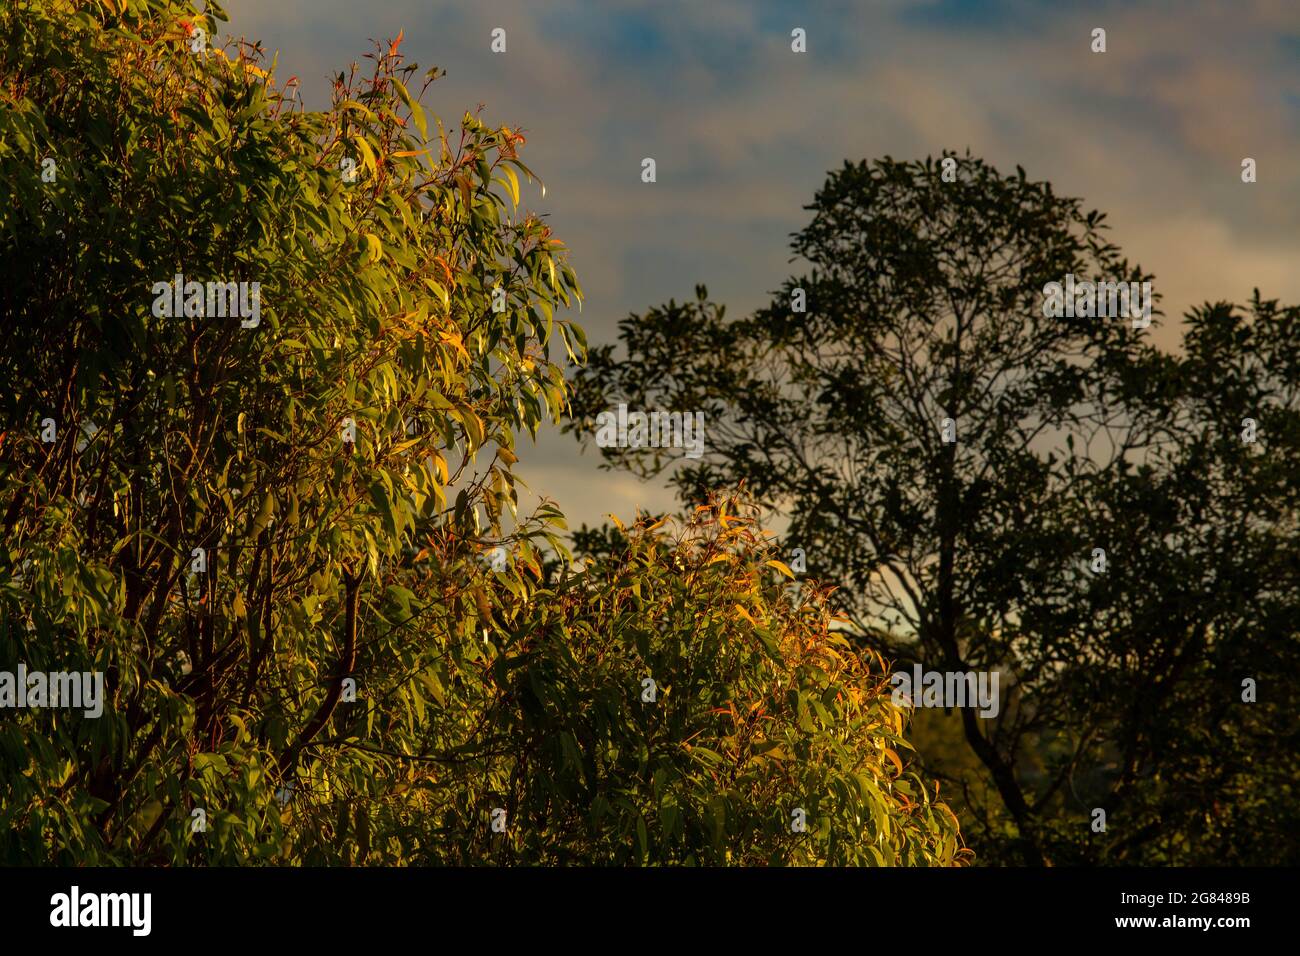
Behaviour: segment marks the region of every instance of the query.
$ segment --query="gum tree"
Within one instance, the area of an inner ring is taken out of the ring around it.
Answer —
[[[1150,281],[1105,239],[1105,217],[1023,174],[1002,175],[978,159],[948,155],[940,160],[847,163],[829,176],[791,248],[806,269],[785,281],[769,307],[732,319],[698,287],[696,300],[656,307],[621,323],[621,355],[611,345],[595,350],[579,381],[570,430],[589,437],[597,413],[616,404],[707,413],[707,455],[671,473],[685,503],[741,482],[788,525],[785,550],[804,549],[810,573],[842,586],[836,597],[861,643],[897,663],[920,662],[928,671],[999,671],[1003,698],[1000,717],[982,721],[970,707],[952,716],[974,772],[948,769],[964,787],[980,854],[1027,863],[1187,859],[1192,839],[1150,840],[1163,813],[1187,819],[1194,803],[1163,782],[1177,765],[1180,781],[1209,761],[1212,748],[1185,760],[1167,747],[1172,726],[1195,724],[1198,741],[1214,733],[1191,703],[1216,658],[1261,670],[1259,631],[1221,613],[1234,599],[1223,590],[1186,595],[1183,580],[1150,573],[1187,567],[1184,497],[1239,501],[1244,489],[1220,481],[1236,467],[1193,454],[1208,434],[1236,436],[1244,410],[1231,422],[1205,415],[1219,378],[1205,347],[1251,349],[1244,332],[1228,346],[1202,320],[1194,365],[1152,351],[1130,318],[1059,315],[1044,306],[1045,286],[1079,280]],[[660,449],[603,449],[608,464],[651,476],[673,461]],[[1197,523],[1197,574],[1210,574],[1215,536],[1237,520],[1222,512]],[[1109,807],[1112,825],[1105,835],[1090,831],[1090,810]],[[1275,482],[1268,508],[1295,520]],[[1227,789],[1206,788],[1226,801],[1242,794],[1240,777]],[[1273,422],[1271,455],[1293,428]],[[1249,760],[1259,764],[1267,745],[1256,736]],[[1277,578],[1246,593],[1278,594]],[[1240,701],[1219,681],[1215,701]]]
[[[232,860],[278,857],[296,807],[315,792],[343,805],[388,786],[363,749],[344,747],[333,732],[344,709],[363,710],[366,730],[404,748],[422,704],[410,680],[441,651],[421,620],[409,616],[400,571],[418,553],[451,567],[475,555],[484,536],[501,537],[501,512],[515,508],[513,440],[561,410],[564,381],[550,354],[581,337],[554,313],[579,293],[550,229],[520,207],[520,134],[467,116],[450,132],[425,114],[397,43],[377,49],[367,70],[338,77],[329,111],[297,109],[247,45],[218,50],[209,43],[221,12],[156,0],[141,3],[7,5],[2,13],[0,163],[11,190],[1,213],[4,327],[2,408],[0,638],[4,659],[37,668],[105,672],[111,703],[98,722],[49,711],[24,713],[0,728],[5,783],[1,819],[11,857],[75,862],[190,858]],[[260,323],[209,314],[154,315],[154,282],[259,282]],[[518,538],[545,530],[521,520]]]
[[[1286,865],[1300,859],[1297,843],[1297,721],[1292,690],[1300,676],[1300,325],[1300,309],[1259,297],[1241,306],[1218,302],[1192,309],[1185,318],[1183,352],[1161,395],[1150,396],[1167,430],[1141,480],[1111,481],[1099,490],[1087,520],[1111,541],[1124,542],[1125,561],[1134,571],[1099,580],[1084,600],[1047,627],[1088,637],[1090,654],[1072,669],[1075,711],[1096,720],[1100,737],[1109,743],[1102,779],[1079,786],[1092,805],[1113,808],[1121,814],[1112,839],[1087,841],[1076,857],[1088,862],[1209,865]],[[1099,714],[1094,699],[1113,703],[1110,714]]]

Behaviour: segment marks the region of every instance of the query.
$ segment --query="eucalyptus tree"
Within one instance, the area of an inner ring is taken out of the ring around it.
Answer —
[[[811,576],[834,583],[858,641],[897,662],[915,661],[939,673],[998,672],[1004,699],[996,719],[960,709],[961,737],[996,796],[973,820],[977,846],[989,856],[1035,863],[1106,855],[1121,836],[1092,831],[1090,813],[1112,796],[1111,811],[1162,766],[1150,729],[1172,713],[1135,702],[1134,679],[1107,683],[1107,663],[1143,659],[1182,583],[1149,579],[1145,560],[1172,561],[1178,545],[1156,524],[1176,518],[1184,486],[1172,462],[1192,446],[1177,419],[1211,394],[1189,392],[1189,366],[1150,347],[1144,336],[1151,323],[1151,278],[1105,239],[1105,216],[1018,171],[1004,176],[979,159],[946,154],[937,160],[847,163],[828,177],[791,249],[804,271],[783,281],[770,306],[733,318],[699,286],[694,301],[671,302],[622,321],[619,344],[597,347],[579,380],[569,430],[588,438],[597,414],[615,403],[706,414],[708,450],[698,462],[678,462],[670,449],[643,447],[602,448],[608,466],[670,476],[686,503],[700,501],[712,488],[742,484],[787,524],[787,561],[796,555]],[[1211,627],[1211,601],[1171,625],[1184,637]],[[1144,679],[1159,683],[1166,674],[1148,660]],[[1084,777],[1093,779],[1092,803],[1078,791]],[[1153,614],[1142,623],[1131,618],[1139,605]],[[1151,508],[1157,486],[1163,510]]]

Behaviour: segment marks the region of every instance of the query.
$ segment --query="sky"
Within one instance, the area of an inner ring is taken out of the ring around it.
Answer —
[[[277,78],[299,77],[308,109],[328,106],[329,77],[404,30],[402,52],[421,66],[447,70],[428,93],[424,106],[450,124],[482,105],[485,122],[522,129],[528,139],[520,157],[546,182],[546,195],[526,186],[524,200],[566,242],[586,300],[578,320],[593,345],[615,341],[618,320],[673,298],[688,299],[699,282],[733,314],[759,307],[790,273],[789,238],[809,220],[805,208],[828,173],[848,159],[919,158],[948,149],[973,153],[1007,173],[1016,167],[1108,214],[1111,240],[1154,277],[1165,326],[1151,331],[1156,345],[1177,349],[1179,315],[1202,301],[1244,301],[1257,286],[1265,297],[1300,304],[1300,0],[1191,0],[1117,3],[968,0],[793,3],[504,0],[223,0],[231,19],[224,33],[258,40],[278,57]],[[532,449],[523,441],[516,471],[535,492],[556,499],[573,527],[674,507],[667,487],[599,469],[597,450],[550,431]],[[656,160],[657,182],[640,181],[644,157]],[[1256,159],[1257,183],[1242,183],[1241,163]],[[806,31],[806,53],[792,52],[791,30]],[[1106,52],[1091,52],[1095,28],[1106,30]],[[495,28],[505,29],[506,52],[490,49]]]

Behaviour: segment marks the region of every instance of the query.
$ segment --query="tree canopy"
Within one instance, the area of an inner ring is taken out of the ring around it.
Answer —
[[[215,46],[222,10],[169,0],[58,1],[0,6],[0,173],[11,186],[0,211],[0,521],[0,666],[104,674],[107,700],[99,719],[57,708],[14,709],[0,723],[0,860],[84,865],[142,863],[777,863],[952,864],[967,860],[955,820],[932,784],[905,766],[904,716],[888,695],[880,659],[847,646],[822,598],[793,608],[745,501],[720,497],[673,531],[641,522],[611,552],[572,563],[555,504],[519,512],[516,441],[565,413],[571,393],[562,362],[583,360],[585,336],[562,312],[582,297],[562,244],[524,203],[523,135],[467,114],[450,130],[421,106],[434,75],[405,62],[396,39],[336,78],[329,110],[305,111],[250,43]]]
[[[710,423],[707,451],[699,461],[678,463],[670,450],[642,447],[601,449],[608,465],[644,475],[669,474],[688,506],[742,482],[786,529],[785,550],[805,553],[810,575],[842,586],[835,596],[858,642],[900,665],[913,660],[932,670],[1000,672],[1005,704],[995,720],[962,708],[943,728],[966,755],[937,770],[963,789],[976,851],[993,861],[1181,863],[1231,859],[1295,860],[1292,740],[1297,726],[1284,701],[1296,672],[1297,548],[1297,311],[1258,298],[1245,309],[1213,303],[1187,317],[1184,356],[1164,355],[1145,341],[1146,317],[1063,314],[1045,301],[1052,282],[1151,282],[1105,235],[1105,216],[1017,171],[1005,176],[977,158],[947,153],[937,159],[848,163],[828,176],[791,248],[806,270],[783,281],[768,307],[733,318],[699,286],[694,299],[649,309],[622,321],[619,344],[595,348],[579,378],[569,429],[587,439],[598,412],[613,405],[704,411]],[[1229,821],[1246,819],[1270,834],[1243,853]],[[1259,682],[1258,701],[1244,701],[1246,678]],[[1089,826],[1098,808],[1110,815],[1108,830]]]

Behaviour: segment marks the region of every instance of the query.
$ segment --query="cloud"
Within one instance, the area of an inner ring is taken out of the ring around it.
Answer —
[[[701,280],[734,312],[755,307],[789,273],[788,235],[806,224],[812,193],[845,158],[908,157],[967,147],[1004,170],[1016,165],[1110,215],[1113,241],[1155,275],[1167,317],[1160,343],[1176,344],[1178,315],[1203,299],[1243,299],[1256,284],[1266,296],[1300,302],[1300,87],[1300,42],[1293,0],[1068,5],[980,0],[804,4],[715,0],[703,4],[498,0],[458,4],[412,0],[360,5],[350,0],[226,0],[234,28],[280,50],[280,75],[298,74],[309,106],[324,103],[328,76],[369,50],[368,39],[406,34],[403,51],[422,64],[449,70],[431,92],[431,107],[448,123],[484,102],[488,120],[528,130],[524,159],[548,182],[547,197],[528,192],[527,204],[550,215],[589,296],[581,318],[593,343],[612,341],[619,318],[671,297],[682,298]],[[547,432],[522,473],[582,522],[650,501],[660,490],[595,470],[595,455],[579,456],[572,440]],[[1259,183],[1240,183],[1242,157],[1259,161]],[[508,53],[489,51],[490,30],[507,28]],[[640,183],[640,160],[657,159],[658,183]],[[790,52],[790,29],[807,29],[808,53]],[[1107,53],[1090,52],[1091,29],[1107,29]]]

